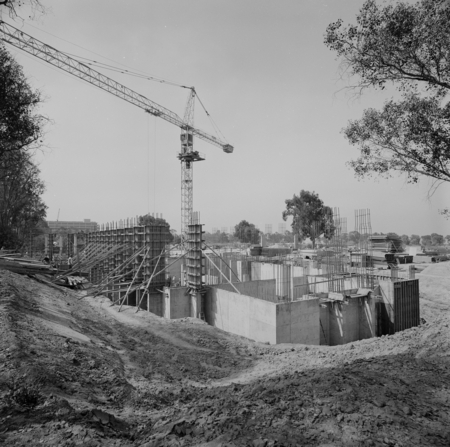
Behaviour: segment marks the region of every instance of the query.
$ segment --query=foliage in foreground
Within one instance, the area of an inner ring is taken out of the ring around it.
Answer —
[[[37,109],[41,101],[40,92],[32,90],[27,81],[20,66],[4,48],[0,45],[0,197],[0,245],[6,248],[19,248],[27,237],[46,216],[46,207],[41,198],[44,191],[44,183],[39,179],[40,172],[33,160],[34,151],[41,147],[43,134],[43,129],[46,119],[37,113]]]
[[[365,111],[361,120],[351,121],[344,130],[344,134],[351,144],[359,148],[361,156],[349,163],[359,178],[374,175],[389,176],[396,172],[404,173],[409,182],[416,182],[422,177],[428,177],[440,182],[450,182],[450,107],[447,102],[450,85],[450,3],[446,0],[422,0],[414,4],[401,2],[378,5],[375,0],[366,0],[356,18],[356,23],[344,27],[342,19],[330,24],[326,30],[325,43],[328,48],[336,53],[340,60],[343,72],[357,82],[352,86],[360,92],[369,87],[383,90],[390,83],[400,91],[402,97],[400,101],[388,100],[381,111],[371,108]],[[448,217],[448,210],[441,213]]]

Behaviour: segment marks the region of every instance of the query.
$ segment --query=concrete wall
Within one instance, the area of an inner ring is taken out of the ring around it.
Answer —
[[[313,345],[320,345],[320,308],[318,302],[318,298],[312,298],[312,299],[276,304],[276,343],[299,343]]]
[[[158,292],[159,293],[151,293],[147,295],[144,299],[148,300],[147,301],[147,310],[152,313],[159,316],[163,316],[164,312],[164,298],[163,294]]]
[[[250,281],[251,277],[251,262],[246,260],[238,260],[240,261],[236,261],[237,266],[236,267],[238,276],[241,282],[242,281]]]
[[[208,323],[223,330],[261,342],[269,342],[274,345],[277,341],[276,334],[276,305],[277,304],[229,291],[222,287],[211,287],[207,292],[205,306],[205,316]]]
[[[238,294],[228,285],[219,285],[209,289],[206,295],[205,310],[206,321],[210,324],[226,331],[261,342],[280,343],[287,343],[320,344],[319,319],[320,309],[318,303],[318,298],[284,303],[276,303],[260,299],[244,294]],[[265,282],[274,285],[274,280]],[[244,283],[238,285],[244,288]]]
[[[349,300],[347,304],[343,302],[334,301],[327,304],[329,308],[329,337],[328,344],[331,346],[344,344],[358,340],[359,332],[359,324],[358,305],[357,300]]]
[[[292,280],[292,288],[293,290],[292,295],[292,299],[296,299],[300,298],[304,295],[308,295],[310,292],[309,286],[308,277],[304,276],[302,277],[293,277]]]
[[[201,318],[202,316],[202,298],[200,294],[196,294],[189,294],[188,299],[189,297],[189,316],[196,318]]]
[[[325,304],[320,304],[319,309],[320,307],[320,345],[329,345],[330,336],[329,329],[330,311],[329,306]]]
[[[249,281],[250,282],[233,283],[234,287],[229,284],[230,283],[219,284],[215,287],[225,290],[236,292],[236,288],[243,295],[270,301],[277,302],[276,295],[276,280],[272,279],[271,280]]]
[[[376,336],[376,324],[377,320],[375,303],[375,299],[369,292],[367,296],[358,296],[347,298],[342,301],[337,301],[325,302],[321,304],[320,319],[321,331],[321,344],[333,346],[344,344]]]
[[[359,298],[360,311],[359,314],[359,340],[375,337],[377,335],[376,332],[377,317],[376,312],[376,301],[372,293],[368,293],[367,297]]]
[[[164,317],[170,319],[174,319],[187,317],[191,316],[191,310],[190,295],[186,295],[187,287],[178,287],[174,288],[165,288],[164,307]]]

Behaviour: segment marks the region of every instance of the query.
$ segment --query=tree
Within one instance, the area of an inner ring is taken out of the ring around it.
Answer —
[[[206,244],[221,244],[228,243],[229,241],[229,236],[224,232],[217,231],[214,233],[208,233],[210,232],[205,233],[204,237]]]
[[[431,244],[434,246],[439,246],[444,244],[444,238],[443,236],[436,233],[432,233],[431,236]]]
[[[410,245],[410,239],[408,235],[402,235],[401,238],[402,241],[405,246],[408,245]]]
[[[19,152],[23,150],[30,152],[41,147],[42,141],[44,124],[49,120],[37,113],[37,109],[41,101],[41,96],[39,91],[33,91],[29,85],[23,73],[21,66],[16,62],[5,48],[0,45],[0,158],[11,152]]]
[[[287,243],[293,243],[294,241],[294,237],[293,233],[287,230],[286,230],[284,238],[284,241]]]
[[[370,108],[364,112],[362,119],[350,122],[344,132],[350,143],[361,149],[359,158],[349,163],[358,177],[365,177],[373,174],[387,176],[396,171],[406,174],[408,182],[416,182],[423,176],[446,182],[450,181],[450,107],[445,98],[450,90],[450,3],[446,0],[422,0],[415,4],[400,3],[378,6],[375,0],[366,0],[356,19],[357,24],[343,27],[342,20],[330,24],[326,30],[325,43],[342,60],[342,69],[351,77],[357,77],[356,87],[361,91],[369,87],[383,90],[388,83],[394,85],[401,93],[402,99],[398,101],[391,100],[385,103],[382,112]]]
[[[33,13],[45,13],[46,10],[42,4],[40,0],[0,0],[0,19],[3,11],[6,11],[9,16],[14,19],[19,16],[17,9],[28,5]]]
[[[172,236],[172,240],[171,242],[176,245],[180,244],[181,242],[181,237],[177,232],[175,229],[171,229],[170,232]]]
[[[430,246],[432,243],[431,236],[429,235],[425,235],[421,237],[421,245],[426,246]]]
[[[400,239],[400,237],[397,233],[393,232],[388,232],[386,235],[387,239],[388,238]]]
[[[388,232],[386,235],[389,245],[389,251],[393,253],[398,252],[403,252],[404,250],[403,244],[402,240],[398,234],[394,232]]]
[[[243,219],[240,223],[235,226],[235,230],[233,235],[239,239],[239,241],[245,243],[258,244],[260,240],[260,231],[255,226],[255,225],[250,223]]]
[[[348,237],[349,241],[353,244],[358,244],[361,238],[361,234],[357,231],[351,231],[348,235]]]
[[[268,234],[268,239],[270,242],[271,243],[279,243],[284,241],[285,237],[286,236],[282,234],[277,232],[269,235]]]
[[[138,221],[138,225],[152,226],[153,225],[163,225],[168,227],[169,229],[169,241],[170,243],[174,242],[175,237],[171,230],[170,231],[170,226],[169,224],[165,219],[156,217],[156,218],[150,214],[145,214],[147,215],[139,216]]]
[[[352,145],[359,146],[361,154],[357,159],[349,162],[358,177],[362,178],[373,174],[389,177],[393,171],[399,171],[405,174],[409,183],[416,183],[420,176],[427,176],[439,181],[450,182],[450,105],[441,106],[440,101],[436,98],[420,98],[413,93],[401,102],[388,101],[381,112],[374,109],[365,110],[362,119],[350,122],[344,133],[347,138]]]
[[[286,209],[282,214],[283,220],[287,220],[291,215],[293,219],[291,226],[294,234],[297,234],[300,240],[304,240],[306,238],[310,238],[312,243],[313,248],[315,248],[315,242],[322,234],[327,239],[331,239],[334,233],[335,229],[333,222],[333,214],[331,208],[326,206],[316,193],[303,190],[302,189],[299,196],[294,194],[293,198],[285,201],[286,205]]]
[[[25,237],[35,230],[38,225],[46,216],[46,205],[42,202],[41,197],[45,189],[43,183],[39,177],[39,170],[33,163],[30,155],[23,151],[4,154],[0,159],[0,170],[1,174],[0,183],[0,244],[6,248],[18,248],[23,244]]]
[[[450,235],[448,235],[444,238],[446,239],[446,243],[449,244],[450,244]]]
[[[45,218],[47,208],[41,199],[45,187],[39,177],[40,171],[35,165],[32,158],[34,151],[41,146],[45,118],[37,113],[37,109],[40,102],[40,93],[32,90],[27,81],[20,66],[2,46],[0,46],[0,244],[8,248],[19,248],[23,243],[26,236],[35,229],[39,222]]]
[[[413,245],[419,245],[420,243],[420,236],[418,235],[412,234],[410,238],[410,244]]]

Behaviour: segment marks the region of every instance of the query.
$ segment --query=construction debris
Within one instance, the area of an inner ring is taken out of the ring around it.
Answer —
[[[44,274],[53,275],[57,273],[57,269],[53,268],[51,265],[38,261],[29,258],[25,258],[14,255],[0,255],[0,268],[24,275],[32,275],[38,273]]]

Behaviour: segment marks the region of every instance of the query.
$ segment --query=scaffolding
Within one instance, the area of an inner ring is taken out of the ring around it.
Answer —
[[[351,270],[352,272],[357,274],[360,279],[359,287],[373,289],[374,287],[373,251],[370,241],[372,234],[370,210],[368,209],[361,209],[359,210],[355,210],[355,229],[360,235],[356,250],[356,257],[352,255]]]

